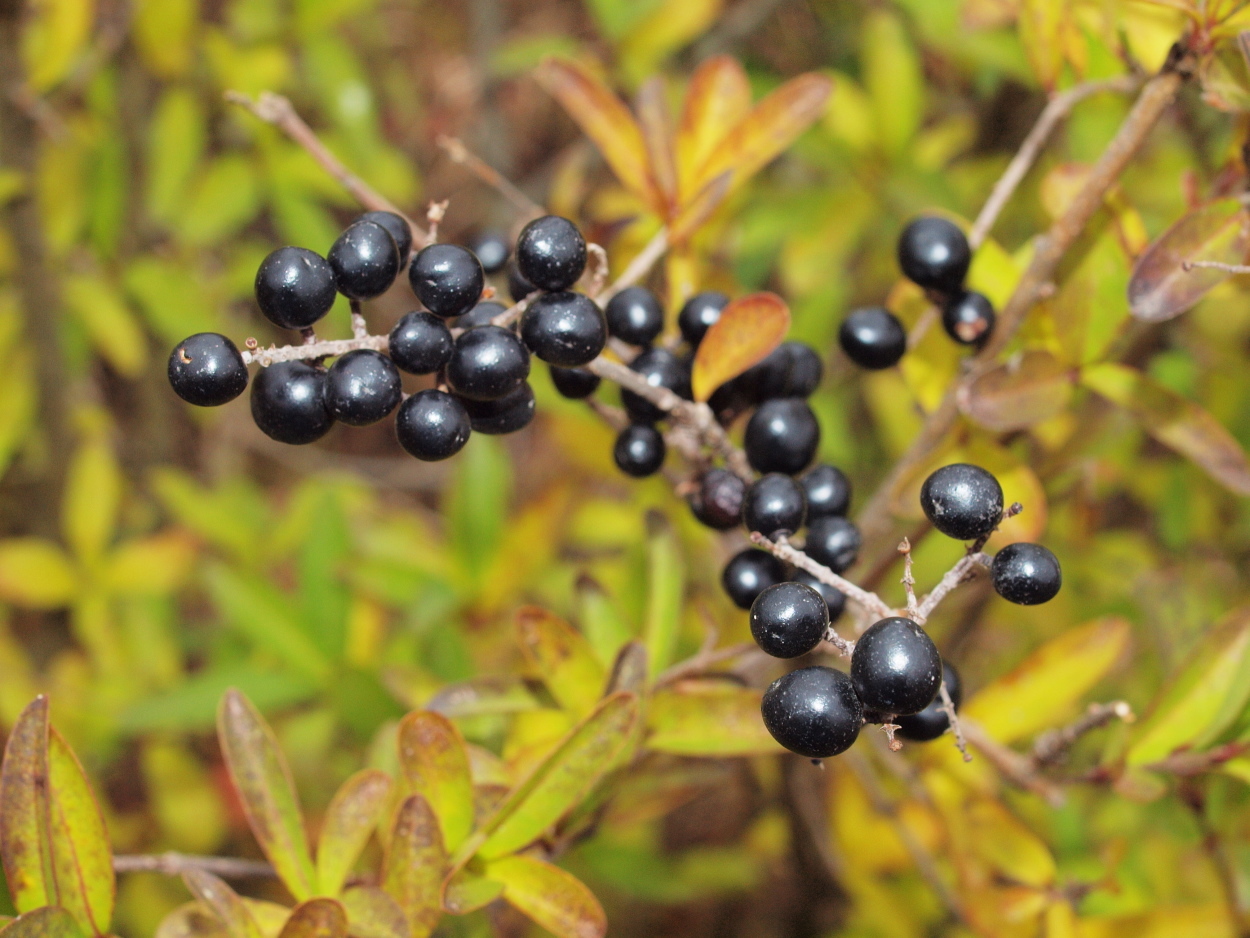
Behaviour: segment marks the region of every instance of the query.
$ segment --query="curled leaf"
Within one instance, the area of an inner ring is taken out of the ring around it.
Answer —
[[[781,343],[790,327],[790,312],[784,301],[775,294],[764,292],[741,297],[728,304],[705,334],[696,351],[692,373],[692,388],[696,401],[706,401],[718,387],[764,359]]]
[[[1061,412],[1070,400],[1073,386],[1073,377],[1069,369],[1051,353],[1041,350],[1027,350],[1023,355],[980,374],[968,385],[960,385],[958,401],[961,411],[979,425],[996,432],[1007,432],[1026,429]]]
[[[557,938],[603,938],[607,929],[606,916],[601,905],[588,888],[572,875],[553,865],[530,856],[511,856],[487,864],[487,876],[503,884],[503,898]]]
[[[345,781],[333,798],[327,809],[317,848],[317,879],[320,892],[333,896],[339,893],[347,876],[367,842],[388,800],[391,788],[391,779],[384,773],[375,769],[368,769],[357,773]]]

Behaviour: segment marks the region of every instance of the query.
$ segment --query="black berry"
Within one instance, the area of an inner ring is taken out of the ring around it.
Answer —
[[[742,520],[749,531],[758,532],[769,538],[796,533],[802,526],[806,512],[806,503],[801,486],[790,476],[779,473],[769,473],[752,483],[746,492],[742,509]]]
[[[500,233],[487,231],[480,234],[470,242],[469,248],[478,259],[485,273],[492,274],[499,272],[503,269],[512,251],[508,242]]]
[[[351,299],[364,300],[381,295],[393,284],[401,266],[400,252],[395,240],[387,229],[375,221],[356,221],[344,231],[332,246],[327,259],[333,271],[337,290]]]
[[[528,306],[521,318],[520,333],[524,342],[537,357],[548,363],[564,367],[577,367],[592,361],[603,349],[607,340],[607,326],[602,312],[594,302],[584,295],[566,291],[542,295]]]
[[[389,353],[391,358],[400,369],[413,374],[431,374],[443,368],[450,359],[453,348],[453,340],[449,329],[443,320],[425,311],[415,311],[407,314],[399,320],[389,335]]]
[[[647,424],[631,424],[618,434],[613,451],[614,462],[623,472],[633,477],[642,478],[652,475],[662,467],[666,453],[666,446],[662,435],[654,426]]]
[[[616,294],[608,303],[604,312],[610,334],[626,343],[637,346],[646,346],[653,342],[664,328],[664,310],[653,292],[641,286],[630,286]]]
[[[764,693],[760,712],[765,726],[780,745],[800,755],[815,759],[829,758],[845,751],[854,743],[863,724],[863,707],[847,674],[821,665],[794,670],[775,681]]]
[[[813,559],[837,573],[843,572],[853,565],[863,542],[858,528],[850,521],[842,516],[827,515],[809,520],[804,550]]]
[[[987,340],[993,329],[996,317],[993,307],[988,298],[982,294],[974,291],[962,291],[944,305],[942,315],[943,326],[950,337],[960,344],[969,345],[980,345]]]
[[[636,357],[630,365],[631,369],[643,376],[647,383],[654,387],[664,387],[687,399],[691,398],[690,366],[667,349],[655,347],[645,350]],[[667,417],[666,413],[635,393],[622,389],[621,402],[634,422],[653,423]]]
[[[1014,543],[1003,548],[996,554],[992,563],[991,574],[994,587],[1001,597],[1013,603],[1024,605],[1035,605],[1047,602],[1056,596],[1062,586],[1062,577],[1060,565],[1054,554],[1043,545],[1028,543]]]
[[[299,329],[311,327],[329,311],[334,302],[336,294],[334,273],[329,263],[315,252],[303,248],[287,246],[272,252],[260,263],[255,280],[255,296],[262,313],[272,322],[284,328]]]
[[[741,522],[743,502],[747,484],[736,474],[725,469],[713,468],[703,475],[698,489],[691,498],[691,508],[696,518],[705,525],[716,530],[727,530],[738,526]]]
[[[445,318],[454,318],[469,311],[480,299],[485,284],[482,266],[472,252],[460,246],[440,243],[427,246],[414,257],[408,271],[410,284],[415,294],[430,311]]]
[[[845,516],[849,508],[851,496],[851,484],[848,478],[840,469],[828,464],[819,464],[808,471],[801,478],[808,506],[808,520],[828,516]]]
[[[782,343],[762,361],[750,369],[741,376],[755,402],[782,397],[808,397],[818,388],[823,374],[823,363],[815,350],[801,342],[787,341]]]
[[[453,321],[455,328],[468,329],[477,326],[491,324],[493,319],[506,311],[506,307],[501,303],[494,301],[483,301],[478,303],[467,312],[457,317]],[[515,321],[508,328],[515,332],[517,328]]]
[[[761,649],[771,656],[781,658],[794,658],[812,651],[822,640],[829,625],[829,610],[823,598],[811,587],[798,582],[788,581],[773,585],[762,591],[752,604],[750,612],[750,625],[752,636]]]
[[[470,423],[472,431],[490,435],[508,434],[524,429],[535,417],[535,398],[531,387],[527,382],[523,382],[502,398],[486,401],[463,399],[462,403],[470,418]]]
[[[499,326],[485,325],[467,330],[456,339],[452,355],[446,369],[446,377],[451,388],[462,397],[483,401],[499,399],[517,389],[529,375],[531,357],[520,339],[512,332]]]
[[[396,416],[396,435],[403,449],[416,458],[425,461],[444,460],[460,451],[469,438],[471,428],[469,415],[461,401],[452,395],[436,389],[427,389],[415,393],[401,404]]]
[[[401,402],[402,386],[400,373],[391,359],[374,350],[358,348],[343,355],[332,365],[327,374],[325,395],[326,407],[335,419],[352,426],[363,426],[374,423],[388,415]]]
[[[326,370],[300,361],[278,362],[261,369],[252,383],[251,410],[255,423],[266,435],[279,442],[296,445],[311,443],[326,434],[335,422],[325,406]]]
[[[891,367],[901,359],[906,350],[906,334],[901,322],[891,312],[879,307],[871,307],[853,311],[843,322],[839,331],[839,344],[849,359],[861,367],[872,370],[879,370]]]
[[[816,452],[820,438],[820,428],[817,419],[805,400],[801,398],[783,398],[766,401],[757,409],[748,422],[744,438],[744,449],[751,466],[761,473],[776,472],[795,474],[801,471],[810,463]]]
[[[826,605],[830,622],[836,621],[842,614],[845,608],[846,600],[845,594],[834,587],[822,582],[815,577],[805,571],[800,570],[795,573],[792,580],[810,587],[820,594]]]
[[[731,599],[739,608],[750,609],[756,597],[767,587],[785,580],[785,571],[780,561],[770,553],[753,548],[746,548],[730,559],[722,573],[722,585]]]
[[[514,263],[508,267],[508,283],[509,295],[514,302],[518,302],[535,292],[539,289],[524,277]]]
[[[960,463],[942,467],[930,475],[922,485],[920,496],[921,506],[926,516],[941,533],[958,540],[975,540],[991,533],[1001,521],[1003,510],[1003,494],[1000,484],[992,474],[977,466]]]
[[[586,242],[577,227],[570,220],[549,214],[527,224],[518,237],[516,248],[517,265],[521,274],[538,289],[554,292],[567,290],[580,279],[588,260]]]
[[[392,212],[384,211],[369,211],[358,217],[356,221],[370,221],[378,224],[387,230],[395,241],[399,254],[401,267],[407,258],[412,246],[412,232],[407,222],[400,216]]]
[[[692,346],[698,345],[712,324],[718,320],[722,311],[729,304],[729,299],[724,293],[717,291],[705,291],[692,296],[683,306],[678,315],[678,325],[684,339]]]
[[[174,348],[169,357],[167,371],[168,379],[175,393],[189,403],[202,407],[222,405],[238,397],[248,385],[248,374],[242,355],[228,337],[214,333],[198,333],[187,338]]]
[[[564,368],[556,366],[549,366],[552,381],[558,392],[564,397],[572,399],[583,399],[592,395],[600,385],[601,380],[599,376],[587,370],[580,368]]]
[[[918,713],[902,716],[896,716],[893,721],[899,727],[895,735],[913,741],[922,742],[934,740],[943,735],[949,727],[949,719],[942,705],[940,693],[934,700]],[[954,667],[944,660],[942,666],[942,676],[953,703],[957,711],[962,701],[962,689],[960,677]]]
[[[897,247],[898,262],[905,276],[923,288],[952,295],[961,288],[971,263],[971,251],[968,241],[960,228],[944,217],[918,217],[906,227],[900,236]]]
[[[935,698],[941,678],[941,660],[936,647],[922,628],[909,618],[891,617],[879,621],[867,629],[856,642],[851,662],[850,674],[856,693],[866,709],[888,715],[902,715],[919,713]]]

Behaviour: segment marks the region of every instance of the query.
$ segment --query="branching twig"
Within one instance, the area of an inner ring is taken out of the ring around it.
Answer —
[[[627,267],[625,271],[601,294],[597,298],[600,305],[604,305],[623,289],[633,285],[646,276],[657,261],[665,254],[669,246],[667,229],[661,228]]]
[[[1223,271],[1232,274],[1245,274],[1250,273],[1250,265],[1231,264],[1215,261],[1207,261],[1198,260],[1194,261],[1186,261],[1181,264],[1182,270],[1189,271],[1196,269],[1214,269]]]
[[[944,678],[939,685],[939,696],[942,702],[941,706],[947,717],[957,747],[965,763],[973,760],[968,750],[961,720],[957,712]]]
[[[190,855],[174,852],[166,852],[161,854],[141,855],[118,855],[113,858],[113,869],[118,873],[152,872],[170,876],[179,876],[190,870],[202,870],[227,879],[274,878],[277,874],[269,863],[262,861],[223,857]]]
[[[910,541],[905,537],[900,544],[898,550],[904,557],[904,573],[901,581],[905,591],[908,617],[917,622],[921,623],[915,590],[915,581],[913,569],[913,560]]]
[[[241,353],[245,363],[255,362],[265,367],[280,362],[299,360],[306,361],[329,357],[336,357],[357,349],[372,349],[383,352],[387,351],[389,347],[388,335],[367,335],[360,338],[318,341],[312,344],[292,345],[280,347],[259,348],[253,339],[248,339],[247,348]]]
[[[773,541],[757,532],[751,535],[752,542],[775,555],[779,559],[807,572],[820,581],[837,589],[877,618],[888,618],[894,612],[877,594],[866,591],[814,560],[802,551],[792,546],[783,537]],[[838,638],[833,644],[853,647],[853,643]]]
[[[528,220],[546,214],[545,210],[527,196],[513,183],[466,147],[460,139],[440,134],[436,141],[437,145],[444,150],[452,161],[466,168],[484,182],[497,190]]]
[[[1031,758],[1023,755],[995,740],[977,723],[964,719],[961,725],[966,739],[984,755],[1006,779],[1019,787],[1032,792],[1054,807],[1062,806],[1065,800],[1063,792],[1055,785],[1042,777],[1035,771]]]
[[[977,552],[964,556],[943,577],[936,587],[919,602],[913,619],[920,624],[924,624],[941,602],[961,584],[972,578],[978,566],[988,569],[993,560],[985,553]]]
[[[1059,763],[1081,737],[1117,719],[1126,722],[1133,722],[1134,712],[1126,701],[1115,701],[1110,703],[1094,703],[1089,706],[1085,714],[1068,726],[1048,731],[1039,736],[1034,744],[1031,759],[1036,770]]]

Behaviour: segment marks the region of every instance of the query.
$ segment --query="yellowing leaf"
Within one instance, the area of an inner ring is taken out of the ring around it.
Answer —
[[[657,76],[646,81],[638,92],[636,107],[638,121],[648,156],[651,175],[664,206],[664,214],[669,214],[677,199],[678,181],[674,147],[673,130],[666,100],[663,80]]]
[[[320,893],[333,896],[339,893],[349,873],[367,842],[388,800],[391,788],[391,779],[384,773],[375,769],[366,769],[352,776],[344,782],[327,808],[317,847],[317,880]]]
[[[48,771],[48,706],[46,697],[40,696],[25,708],[10,733],[0,773],[0,851],[10,894],[18,913],[26,913],[47,906],[56,899],[49,812]]]
[[[396,818],[384,864],[383,887],[396,901],[407,917],[410,928],[410,938],[426,938],[434,929],[442,913],[441,891],[447,870],[447,856],[440,833],[438,820],[425,800],[419,795],[412,795],[404,801]]]
[[[176,908],[162,919],[155,933],[155,938],[231,938],[225,927],[209,909],[198,901],[193,901]]]
[[[322,897],[308,900],[295,908],[277,938],[346,938],[348,926],[347,915],[342,905],[334,899]]]
[[[340,899],[347,913],[353,938],[409,938],[409,928],[406,916],[395,900],[382,890],[374,886],[362,885],[350,887],[342,892]]]
[[[515,622],[520,647],[536,675],[544,682],[554,698],[564,707],[572,711],[579,717],[589,712],[602,695],[606,679],[605,671],[584,636],[562,619],[539,607],[527,606],[518,611]]]
[[[52,857],[59,903],[76,918],[83,928],[95,934],[107,934],[114,908],[115,884],[110,844],[99,806],[77,758],[55,728],[49,727],[47,760]]]
[[[87,332],[94,347],[109,365],[125,378],[137,378],[145,366],[148,352],[147,341],[136,317],[117,290],[103,278],[88,275],[66,277],[63,290],[65,304],[78,318]]]
[[[255,919],[244,902],[223,880],[203,870],[191,869],[183,873],[183,881],[191,892],[214,916],[224,927],[230,938],[265,938]]]
[[[724,0],[661,0],[658,6],[632,29],[620,46],[622,66],[628,77],[635,81],[656,71],[664,58],[704,32],[722,9]]]
[[[72,562],[61,548],[53,542],[37,538],[18,538],[0,541],[0,599],[22,606],[45,609],[58,608],[68,605],[77,593],[78,577]]]
[[[743,67],[731,56],[716,56],[702,62],[692,75],[686,92],[676,140],[679,193],[684,205],[700,192],[695,183],[698,172],[727,134],[749,113],[751,105],[750,85]]]
[[[108,558],[104,574],[104,582],[108,589],[118,594],[133,595],[165,595],[178,588],[186,580],[196,556],[196,543],[183,532],[172,531],[124,542]]]
[[[63,909],[55,907],[44,907],[27,913],[10,922],[0,930],[0,938],[83,938],[84,933],[72,916]]]
[[[1070,16],[1068,0],[1022,0],[1019,18],[1019,29],[1021,42],[1027,53],[1035,74],[1045,89],[1054,90],[1064,63],[1063,18]]]
[[[58,83],[69,74],[88,44],[95,12],[95,0],[36,0],[30,5],[33,16],[22,34],[22,50],[26,65],[27,80],[36,91],[46,91]]]
[[[135,44],[148,69],[161,79],[184,75],[193,62],[194,54],[193,39],[199,15],[199,0],[140,0],[135,16],[132,33]]]
[[[924,76],[918,54],[900,17],[882,8],[876,8],[866,17],[863,27],[862,47],[864,83],[872,104],[875,136],[889,155],[902,154],[914,141],[922,122],[925,100]]]
[[[971,384],[961,385],[958,401],[961,410],[975,422],[998,433],[1025,429],[1054,416],[1065,408],[1071,397],[1074,379],[1070,369],[1049,352],[1034,349],[978,375]]]
[[[113,536],[121,494],[121,471],[111,449],[103,439],[97,439],[86,443],[77,450],[70,462],[62,508],[63,533],[72,550],[87,564],[98,559]]]
[[[735,756],[777,753],[781,749],[765,728],[760,717],[761,692],[721,681],[685,681],[675,686],[658,691],[649,701],[646,717],[649,734],[646,740],[647,748],[672,754],[698,756]]]
[[[602,906],[586,886],[570,874],[553,865],[530,856],[510,856],[487,864],[486,870],[489,877],[503,884],[503,898],[543,928],[559,938],[603,938],[607,930],[607,921]]]
[[[978,799],[968,806],[964,819],[966,837],[961,838],[979,857],[997,872],[1014,881],[1039,888],[1049,885],[1054,881],[1056,870],[1054,858],[1045,843],[995,800]]]
[[[476,860],[472,860],[464,867],[456,871],[444,884],[442,899],[444,909],[454,914],[465,914],[483,907],[499,898],[503,891],[503,884],[494,879],[484,876],[482,870],[482,864]]]
[[[790,310],[781,298],[771,293],[756,293],[736,299],[726,306],[718,319],[707,331],[696,352],[692,372],[692,388],[696,401],[705,402],[717,388],[767,357],[783,340],[790,327]]]
[[[398,735],[399,757],[409,791],[422,796],[438,820],[443,844],[449,852],[456,850],[472,830],[474,815],[473,793],[469,760],[464,741],[456,727],[443,715],[427,711],[416,711],[407,715],[400,724]]]

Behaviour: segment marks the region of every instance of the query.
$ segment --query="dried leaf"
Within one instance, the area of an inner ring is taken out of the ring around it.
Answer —
[[[409,925],[402,908],[385,892],[378,887],[363,885],[350,887],[342,892],[340,899],[348,915],[350,932],[353,938],[409,938]]]
[[[697,756],[736,756],[778,753],[781,749],[764,727],[760,715],[761,692],[723,681],[709,680],[689,680],[658,692],[649,700],[646,716],[648,732],[646,748],[674,754]]]
[[[278,938],[347,938],[348,919],[343,905],[331,898],[322,897],[312,899],[302,903],[293,910],[289,918],[279,934]]]
[[[442,888],[448,865],[437,818],[424,798],[413,794],[404,801],[397,815],[383,867],[383,884],[387,893],[394,898],[408,919],[410,938],[425,938],[432,933],[442,913]]]
[[[515,621],[519,644],[528,662],[560,705],[581,717],[590,711],[601,697],[605,684],[606,674],[585,637],[565,621],[540,607],[528,606],[518,610]]]
[[[375,769],[366,769],[355,774],[344,782],[327,808],[317,847],[317,881],[320,892],[330,896],[337,895],[364,847],[389,799],[392,780],[384,773]]]
[[[530,856],[510,856],[487,864],[487,876],[504,884],[503,898],[543,928],[559,938],[603,938],[607,929],[606,915],[597,899],[581,881],[556,866]]]
[[[230,774],[257,842],[293,896],[301,902],[317,893],[316,871],[310,855],[301,813],[289,768],[272,731],[261,715],[239,691],[230,688],[223,698],[218,713],[218,739]]]
[[[0,938],[84,938],[84,933],[73,916],[63,909],[56,907],[43,907],[23,914],[0,929]]]
[[[221,923],[232,938],[264,938],[261,929],[243,901],[223,880],[202,870],[190,869],[183,873],[183,881],[191,892]]]
[[[959,409],[975,422],[989,430],[1003,432],[1026,429],[1059,413],[1066,407],[1071,397],[1074,377],[1071,371],[1051,353],[1040,350],[1028,350],[1021,355],[980,374],[970,385],[960,387]]]
[[[1174,224],[1141,255],[1133,271],[1128,291],[1131,313],[1137,319],[1148,322],[1161,322],[1174,318],[1191,308],[1211,290],[1229,278],[1231,273],[1211,268],[1185,269],[1183,265],[1193,261],[1208,261],[1242,265],[1250,254],[1250,214],[1239,199],[1227,198],[1211,202],[1187,214]]]
[[[784,301],[775,294],[764,292],[740,297],[727,305],[717,320],[707,331],[696,352],[692,372],[692,388],[696,401],[705,402],[718,387],[742,373],[768,356],[782,342],[790,327],[790,312]]]
[[[688,204],[702,191],[695,183],[699,170],[732,129],[750,112],[751,96],[749,81],[743,67],[733,57],[721,55],[706,60],[693,72],[686,92],[676,140],[679,191],[683,206]]]
[[[1232,436],[1210,413],[1159,384],[1145,374],[1123,365],[1108,363],[1083,369],[1081,376],[1082,384],[1132,413],[1152,437],[1189,459],[1226,488],[1239,495],[1250,495],[1250,464],[1244,451]]]
[[[445,716],[427,711],[415,711],[404,718],[398,730],[398,746],[400,762],[409,791],[423,797],[438,820],[443,843],[448,852],[454,852],[471,832],[474,819],[473,791],[469,758],[464,741],[458,729]]]
[[[0,543],[0,600],[31,608],[48,609],[59,608],[69,604],[78,593],[79,581],[73,562],[59,546],[51,541],[40,538],[29,537],[8,539]]]

